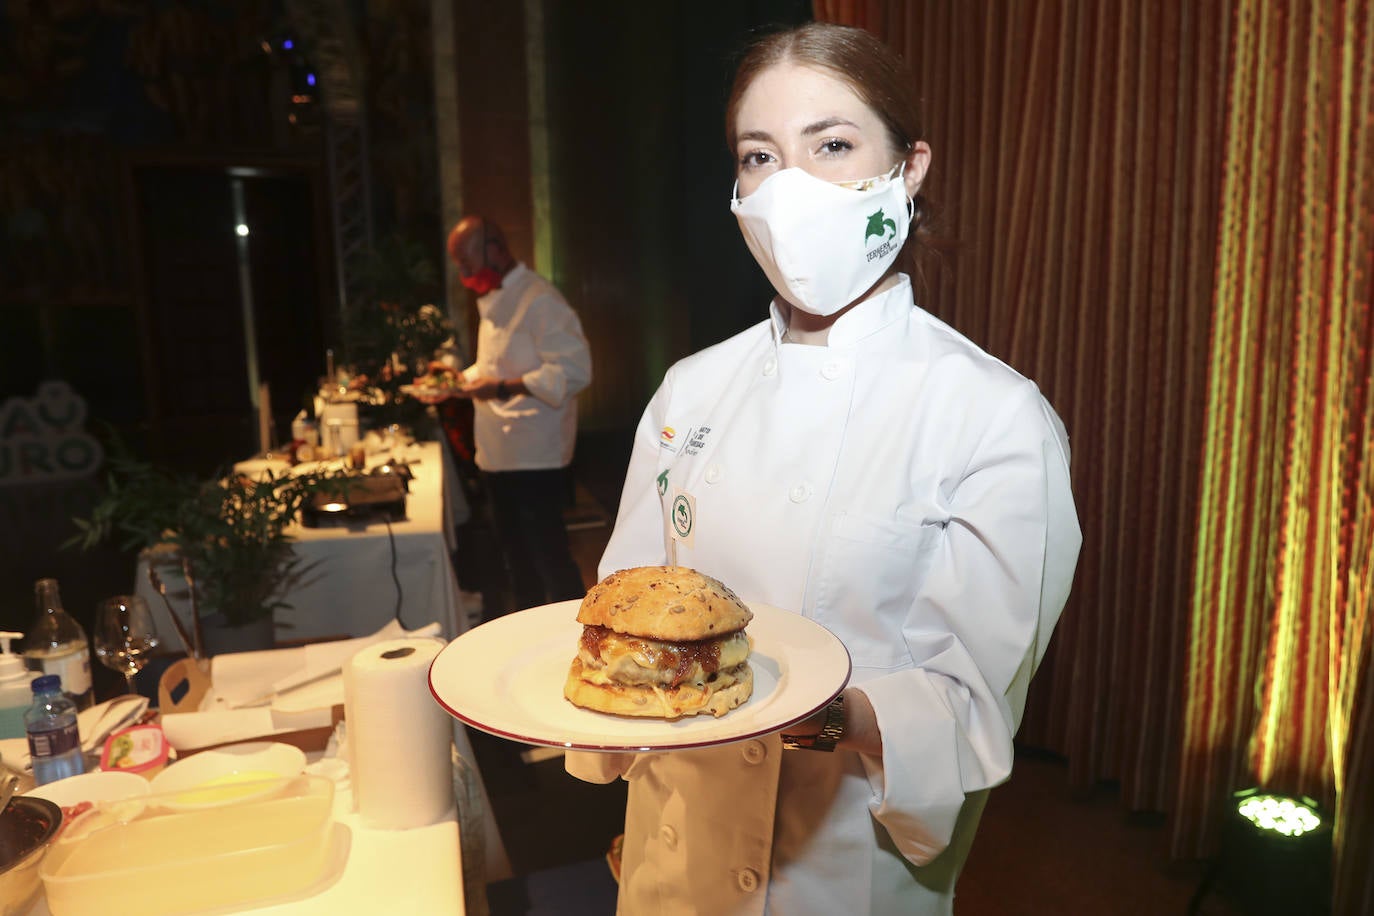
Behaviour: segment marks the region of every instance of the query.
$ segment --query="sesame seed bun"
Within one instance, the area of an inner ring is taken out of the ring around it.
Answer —
[[[588,592],[581,605],[577,619],[585,625],[602,626],[620,633],[667,641],[690,641],[714,638],[743,629],[754,615],[733,591],[716,579],[686,567],[656,566],[620,570],[605,578]]]

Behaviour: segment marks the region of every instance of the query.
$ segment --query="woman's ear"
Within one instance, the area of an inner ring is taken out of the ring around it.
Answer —
[[[929,145],[923,141],[916,141],[906,158],[903,176],[908,197],[914,198],[920,189],[930,165],[931,159],[931,151]]]

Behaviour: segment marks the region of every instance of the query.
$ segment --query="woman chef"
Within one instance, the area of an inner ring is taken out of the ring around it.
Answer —
[[[750,249],[778,292],[766,321],[671,367],[638,426],[619,513],[600,571],[673,562],[719,578],[746,599],[797,611],[841,637],[855,667],[839,702],[784,735],[708,749],[637,755],[570,753],[568,771],[589,781],[630,781],[618,909],[621,914],[930,914],[951,912],[953,888],[988,791],[1008,777],[1027,687],[1067,596],[1081,540],[1070,489],[1068,442],[1061,422],[1033,384],[915,305],[910,279],[895,266],[921,209],[920,187],[932,155],[920,132],[912,79],[892,52],[864,31],[812,23],[762,40],[740,63],[727,112],[727,135],[738,164],[733,208]]]

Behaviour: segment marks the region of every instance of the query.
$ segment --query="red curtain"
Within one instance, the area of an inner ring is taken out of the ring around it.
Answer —
[[[1076,785],[1119,779],[1127,807],[1170,812],[1178,856],[1210,854],[1228,792],[1257,780],[1317,795],[1339,809],[1337,893],[1342,908],[1373,893],[1365,867],[1372,849],[1367,820],[1348,815],[1369,808],[1374,762],[1370,747],[1371,464],[1363,447],[1371,435],[1369,301],[1374,274],[1370,4],[1293,0],[1147,4],[1083,0],[1005,2],[816,0],[816,17],[866,27],[903,53],[919,80],[935,162],[928,187],[942,216],[932,310],[1040,384],[1066,420],[1085,544],[1071,601],[1033,691],[1021,740],[1064,753]]]

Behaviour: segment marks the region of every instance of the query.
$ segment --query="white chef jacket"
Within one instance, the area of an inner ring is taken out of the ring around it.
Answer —
[[[476,300],[479,316],[476,361],[461,371],[465,380],[483,376],[507,379],[520,377],[531,394],[517,394],[504,399],[474,400],[475,463],[484,471],[504,471],[564,468],[572,459],[577,429],[576,395],[591,381],[591,355],[577,315],[551,283],[519,262],[503,277],[502,286]]]
[[[593,782],[623,776],[630,782],[619,904],[621,914],[930,914],[951,912],[954,883],[989,789],[1008,778],[1027,686],[1066,599],[1081,540],[1070,488],[1068,442],[1061,422],[1035,386],[915,305],[904,276],[898,286],[857,306],[834,322],[825,347],[783,343],[781,314],[672,366],[638,427],[617,522],[599,571],[669,562],[668,510],[681,493],[696,507],[689,540],[676,541],[676,562],[719,578],[744,598],[795,611],[828,627],[846,643],[854,666],[850,682],[871,700],[884,741],[881,756],[782,750],[778,735],[718,748],[642,755],[569,753],[568,772]]]

